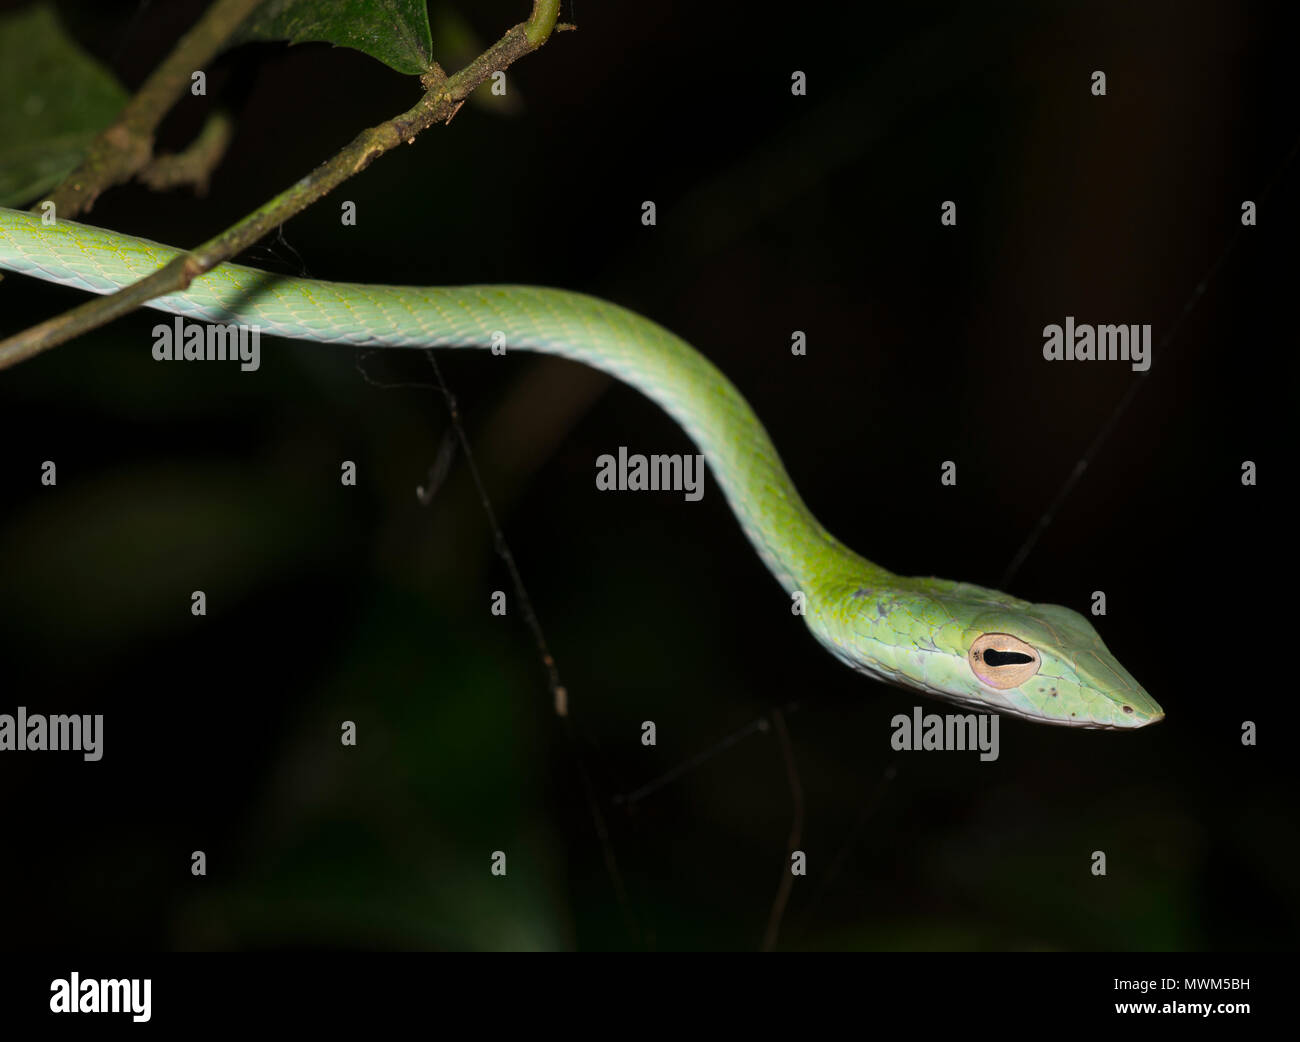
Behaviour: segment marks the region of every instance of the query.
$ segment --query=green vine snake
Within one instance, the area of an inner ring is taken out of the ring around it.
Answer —
[[[735,386],[694,348],[656,323],[613,303],[564,290],[508,285],[419,288],[325,282],[277,275],[226,262],[193,282],[188,289],[148,302],[150,308],[210,322],[255,325],[268,334],[323,343],[378,347],[488,347],[502,333],[509,348],[562,356],[606,372],[646,395],[669,413],[701,450],[733,513],[761,559],[792,598],[812,634],[838,660],[872,677],[959,705],[1048,723],[1088,728],[1131,729],[1162,720],[1163,710],[1109,652],[1086,617],[1062,606],[1029,603],[991,589],[939,579],[899,577],[853,552],[825,530],[803,503],[764,428]],[[180,252],[153,242],[64,220],[46,226],[39,215],[0,208],[0,268],[97,293],[110,293],[153,272]]]

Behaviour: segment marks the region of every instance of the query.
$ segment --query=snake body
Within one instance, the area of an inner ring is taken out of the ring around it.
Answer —
[[[486,348],[503,334],[507,348],[566,357],[611,374],[659,404],[697,445],[752,546],[804,615],[809,630],[834,656],[861,673],[953,703],[1048,723],[1093,728],[1135,728],[1163,718],[1161,708],[1107,650],[1087,618],[1062,606],[1029,603],[992,589],[938,579],[898,577],[849,549],[824,529],[802,501],[761,423],[736,387],[694,347],[653,321],[611,302],[569,291],[512,284],[425,288],[329,282],[282,276],[227,262],[195,280],[187,290],[149,301],[150,308],[216,323],[258,326],[262,333],[315,342],[377,348]],[[0,208],[0,268],[97,293],[110,293],[157,270],[181,251],[154,242],[64,220],[45,225],[37,214]]]

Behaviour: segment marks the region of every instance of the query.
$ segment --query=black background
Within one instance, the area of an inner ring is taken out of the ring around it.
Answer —
[[[917,699],[853,675],[814,645],[720,499],[595,491],[594,459],[607,451],[688,452],[686,437],[645,398],[566,362],[464,353],[439,355],[572,702],[577,745],[560,728],[515,596],[506,620],[489,615],[490,591],[511,588],[462,462],[429,509],[415,499],[448,425],[425,358],[264,341],[261,371],[153,362],[150,314],[135,315],[0,376],[3,711],[105,713],[105,760],[53,754],[0,756],[6,948],[758,948],[787,858],[793,795],[776,735],[751,725],[783,705],[806,812],[800,843],[811,868],[795,885],[779,939],[784,948],[1190,950],[1291,947],[1299,915],[1291,726],[1291,556],[1283,547],[1291,407],[1297,125],[1289,37],[1267,8],[1248,4],[746,5],[577,2],[578,25],[508,71],[513,116],[472,106],[367,169],[244,260],[292,274],[381,283],[521,282],[570,287],[615,299],[680,333],[730,374],[767,425],[805,499],[832,532],[889,569],[993,584],[1136,377],[1125,364],[1045,363],[1041,327],[1065,320],[1150,324],[1161,342],[1212,270],[1206,290],[1009,588],[1015,595],[1087,609],[1094,589],[1108,595],[1102,638],[1168,712],[1164,724],[1130,734],[1080,732],[1004,720],[996,764],[962,753],[893,753],[888,722]],[[214,102],[234,107],[239,132],[205,199],[129,186],[107,192],[84,220],[182,246],[203,242],[419,95],[416,83],[348,49],[259,45],[226,54],[163,126],[163,144],[182,147]],[[68,29],[133,89],[203,4],[60,3]],[[0,285],[0,333],[7,335],[81,300],[79,293],[8,276]],[[485,45],[528,12],[524,0],[459,5]],[[624,796],[739,732],[739,739],[629,806]],[[611,839],[602,845],[579,777],[585,768]],[[339,721],[357,721],[360,747],[339,747]],[[1259,227],[1240,228],[1242,200],[1259,202]],[[620,902],[605,862],[612,851],[629,897]],[[360,486],[340,487],[341,461],[357,461]],[[209,615],[190,617],[191,590],[207,591]],[[939,227],[939,205],[957,201],[958,227]],[[791,330],[808,332],[808,357],[789,354]],[[508,877],[488,874],[492,851],[508,853]],[[792,70],[808,73],[808,97],[790,96]],[[58,488],[39,485],[45,459],[58,462]],[[1259,487],[1241,486],[1242,460],[1259,465]],[[939,485],[941,461],[957,462],[958,486]],[[1258,723],[1259,746],[1241,747],[1242,721]],[[641,721],[656,721],[658,746],[639,744]],[[1090,95],[1092,70],[1107,72],[1108,96]],[[340,226],[341,201],[356,202],[358,226]],[[191,877],[190,852],[202,849],[210,874]],[[1107,852],[1108,876],[1090,875],[1092,851]],[[640,224],[645,199],[657,202],[658,226]]]

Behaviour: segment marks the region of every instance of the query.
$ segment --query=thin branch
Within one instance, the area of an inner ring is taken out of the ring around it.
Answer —
[[[793,806],[792,820],[788,843],[788,852],[778,890],[771,909],[761,951],[769,952],[775,949],[784,913],[793,887],[794,876],[791,861],[792,855],[800,847],[805,814],[803,792],[783,714],[780,709],[774,709],[772,714],[774,726],[784,759]]]
[[[536,49],[543,45],[556,27],[561,0],[534,0],[534,8],[529,20],[525,25],[525,32],[531,49]]]
[[[152,189],[160,191],[188,185],[192,186],[197,196],[206,195],[212,171],[220,162],[234,136],[234,122],[229,113],[219,109],[211,114],[193,142],[180,153],[156,156],[138,172],[138,179]]]
[[[690,757],[633,791],[614,795],[611,800],[612,804],[633,809],[635,804],[663,788],[754,734],[765,733],[770,729],[767,715],[753,719],[744,726],[728,734],[708,748]],[[779,708],[788,714],[801,708],[801,703],[796,699]]]
[[[179,40],[175,48],[124,107],[117,120],[97,136],[83,162],[45,199],[54,203],[56,216],[71,218],[92,208],[94,202],[105,189],[128,181],[151,161],[156,128],[190,83],[193,73],[208,64],[245,20],[260,4],[262,0],[216,0],[195,26]]]
[[[535,0],[531,20],[510,28],[499,41],[449,79],[438,66],[420,78],[426,92],[416,105],[401,115],[359,133],[342,151],[236,224],[188,253],[183,253],[147,277],[109,295],[98,297],[0,342],[0,369],[7,368],[129,312],[156,297],[184,290],[197,278],[251,245],[401,143],[412,143],[416,135],[436,123],[448,121],[481,82],[544,44],[547,37],[539,34],[539,25],[565,29],[573,27],[554,24],[560,0]]]

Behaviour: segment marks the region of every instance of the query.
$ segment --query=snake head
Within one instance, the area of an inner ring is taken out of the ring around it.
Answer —
[[[999,609],[977,613],[963,632],[967,691],[993,709],[1039,721],[1088,728],[1125,729],[1141,727],[1162,720],[1165,712],[1106,648],[1091,623],[1082,614],[1055,604],[1026,604],[1023,608]]]
[[[833,610],[807,618],[809,626],[826,647],[852,668],[883,681],[965,706],[1058,725],[1103,729],[1133,729],[1163,720],[1163,710],[1107,649],[1086,617],[1063,606],[1025,602],[995,590],[937,579],[891,579],[890,585],[871,588],[855,584],[835,590],[826,600]]]

